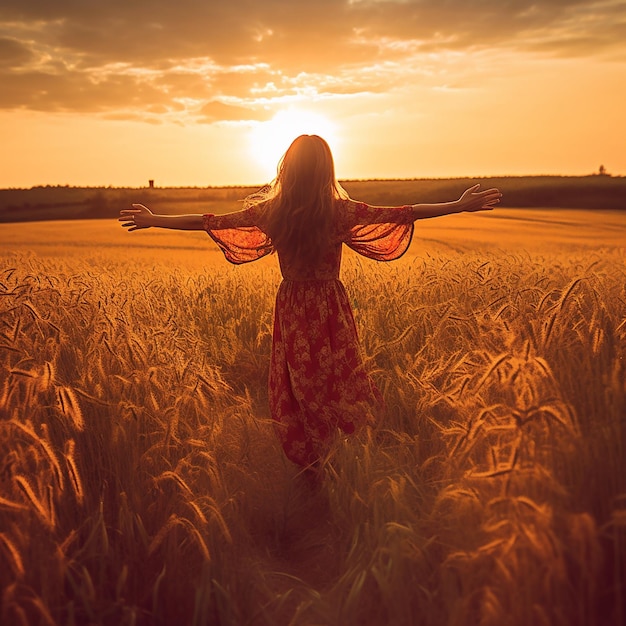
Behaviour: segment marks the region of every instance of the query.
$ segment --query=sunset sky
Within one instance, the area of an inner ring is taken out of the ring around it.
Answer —
[[[296,135],[305,132],[322,134],[332,145],[340,178],[386,178],[593,173],[602,163],[610,173],[626,175],[626,1],[430,0],[149,0],[2,0],[0,7],[0,187],[28,187],[40,184],[143,186],[152,178],[158,186],[260,184],[274,177],[276,160]]]

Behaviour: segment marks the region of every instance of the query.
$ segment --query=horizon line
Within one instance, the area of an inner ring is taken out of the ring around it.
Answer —
[[[338,183],[392,182],[443,181],[470,180],[512,179],[535,178],[592,178],[615,179],[624,178],[622,174],[593,172],[586,174],[512,174],[498,175],[422,177],[360,178],[339,178]],[[154,179],[148,179],[148,185],[122,185],[104,184],[88,185],[61,183],[44,183],[32,185],[28,187],[19,186],[13,187],[0,187],[0,191],[10,191],[29,190],[47,188],[101,189],[231,189],[254,188],[259,189],[269,185],[271,181],[259,184],[248,183],[216,184],[200,185],[196,184],[166,185],[156,185]]]

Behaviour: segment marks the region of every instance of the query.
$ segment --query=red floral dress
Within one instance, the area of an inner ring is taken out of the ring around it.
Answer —
[[[343,243],[366,257],[378,260],[395,260],[407,250],[413,234],[413,212],[411,207],[375,207],[349,200],[337,201],[334,234],[319,265],[302,268],[277,250],[283,280],[280,285],[276,299],[269,381],[270,410],[286,456],[295,463],[305,466],[315,463],[324,453],[338,428],[350,435],[370,419],[379,396],[363,365],[355,323],[347,294],[338,277]],[[258,259],[274,250],[265,229],[266,209],[262,206],[254,206],[242,211],[225,215],[204,215],[204,228],[231,263],[240,264]]]

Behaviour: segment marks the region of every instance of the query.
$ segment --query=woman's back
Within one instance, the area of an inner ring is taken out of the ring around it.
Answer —
[[[297,249],[276,245],[276,251],[278,255],[281,272],[284,279],[298,281],[323,280],[338,280],[342,254],[342,242],[345,238],[345,216],[347,202],[342,200],[336,200],[332,208],[332,217],[325,238],[317,241],[315,254],[309,253],[305,256]]]

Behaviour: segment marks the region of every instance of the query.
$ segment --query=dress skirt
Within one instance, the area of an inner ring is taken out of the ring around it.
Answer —
[[[326,280],[282,280],[276,298],[269,382],[270,408],[283,449],[288,458],[299,465],[304,466],[314,463],[323,457],[335,435],[340,431],[350,435],[368,422],[380,396],[364,368],[354,318],[344,286],[338,279]]]

